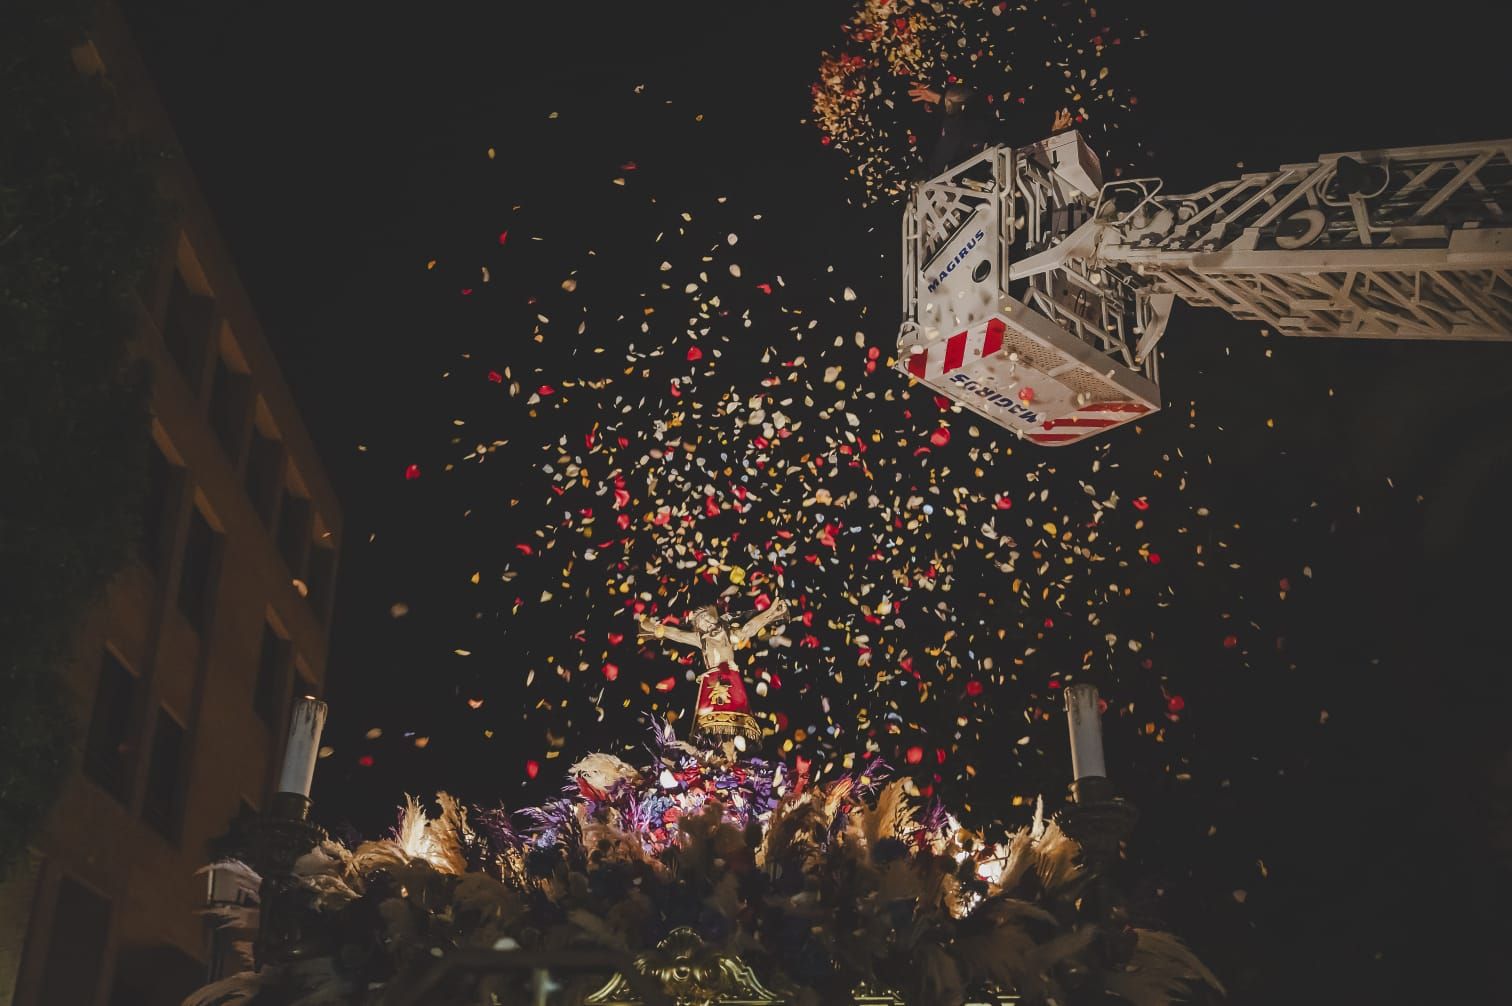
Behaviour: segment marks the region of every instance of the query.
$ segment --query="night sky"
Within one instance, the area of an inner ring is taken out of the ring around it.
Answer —
[[[864,746],[854,709],[869,706],[878,752],[896,764],[913,744],[930,753],[917,776],[972,822],[1027,819],[1013,795],[1061,802],[1070,767],[1055,690],[1068,673],[1098,682],[1108,700],[1109,773],[1143,812],[1126,877],[1142,917],[1183,935],[1244,1003],[1512,1001],[1512,986],[1490,967],[1512,859],[1512,743],[1507,736],[1508,491],[1512,489],[1512,347],[1284,340],[1216,314],[1179,308],[1163,344],[1163,413],[1088,446],[997,456],[975,475],[968,416],[950,416],[885,368],[864,376],[865,346],[891,352],[898,321],[897,207],[861,207],[844,161],[805,120],[820,51],[838,46],[850,3],[380,4],[144,0],[126,5],[153,74],[346,509],[328,696],[333,708],[314,794],[321,821],[372,835],[389,824],[402,793],[447,789],[474,803],[521,806],[551,797],[570,760],[640,742],[653,700],[682,709],[693,695],[673,652],[640,655],[615,576],[636,573],[635,591],[657,588],[655,532],[616,532],[598,487],[648,449],[655,419],[753,396],[801,353],[817,398],[843,398],[817,372],[842,365],[875,473],[903,496],[934,467],[987,502],[960,528],[941,517],[873,560],[866,479],[843,463],[799,478],[748,514],[709,516],[709,533],[765,541],[781,525],[811,539],[821,531],[800,497],[820,485],[862,498],[828,520],[869,529],[832,548],[805,541],[790,566],[813,618],[817,649],[797,645],[759,658],[783,680],[755,705],[792,720],[767,753],[800,724],[843,726],[797,746],[820,759]],[[1139,99],[1140,169],[1176,191],[1332,151],[1512,136],[1504,45],[1473,4],[1439,3],[1405,13],[1291,1],[1260,6],[1163,4],[1125,61]],[[895,588],[903,615],[865,671],[831,620],[865,631],[844,594],[973,535],[999,495],[1015,502],[997,521],[1028,552],[1038,527],[1117,493],[1096,545],[1109,562],[1070,564],[1066,605],[1041,598],[1035,561],[1002,573],[969,541],[939,590]],[[558,497],[557,442],[573,455],[617,432],[635,441],[613,460],[584,460],[594,486]],[[713,600],[719,589],[669,565],[659,570],[679,609]],[[1016,672],[968,701],[962,689],[983,654]],[[727,313],[692,343],[684,321],[707,290]],[[821,404],[802,413],[811,440],[847,427]],[[905,649],[930,670],[869,689]],[[601,511],[588,539],[563,522],[587,506]],[[510,441],[481,465],[463,456],[496,438]],[[584,546],[629,537],[596,563]],[[951,442],[915,456],[944,425]],[[641,691],[672,674],[675,690]]]

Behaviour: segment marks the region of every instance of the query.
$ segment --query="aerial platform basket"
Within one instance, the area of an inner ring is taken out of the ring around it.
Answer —
[[[1177,299],[1261,323],[1286,336],[1512,341],[1512,140],[1354,152],[1244,175],[1189,194],[1168,194],[1154,177],[1103,182],[1097,158],[1078,133],[1068,131],[1026,148],[993,147],[914,189],[902,218],[903,317],[896,367],[946,398],[1040,445],[1067,445],[1160,410],[1157,348]]]
[[[897,368],[950,399],[1036,443],[1051,446],[1067,444],[1159,410],[1160,398],[1154,360],[1138,365],[1120,333],[1124,318],[1109,315],[1105,300],[1134,292],[1098,289],[1078,276],[1047,275],[1017,283],[1020,300],[1009,288],[1010,263],[1031,248],[1022,239],[1030,227],[1057,225],[1064,230],[1087,216],[1086,200],[1097,196],[1101,183],[1097,159],[1077,133],[1066,133],[1024,150],[991,149],[915,189],[903,221],[904,324],[900,332]],[[1037,197],[1026,204],[1035,220],[1015,220],[1013,209],[1028,191]],[[1158,302],[1169,312],[1170,297]]]
[[[987,319],[975,322],[948,336],[901,342],[899,368],[946,397],[1036,443],[1049,447],[1068,443],[1160,410],[1159,388],[1152,379],[1112,361],[1007,294],[997,294],[997,308]]]

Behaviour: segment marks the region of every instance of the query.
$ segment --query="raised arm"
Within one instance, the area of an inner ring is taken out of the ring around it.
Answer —
[[[752,639],[762,631],[767,625],[776,620],[785,618],[788,610],[785,601],[778,599],[763,611],[758,613],[743,625],[735,628],[730,633],[732,641],[738,643]]]
[[[667,625],[645,615],[640,615],[638,621],[639,626],[638,643],[653,638],[660,639],[665,638],[687,645],[700,646],[702,641],[698,633]]]

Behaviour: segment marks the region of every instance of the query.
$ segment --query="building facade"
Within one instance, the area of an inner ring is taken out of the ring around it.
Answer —
[[[151,482],[139,560],[120,575],[78,636],[76,656],[65,672],[79,726],[77,765],[30,857],[0,889],[0,1006],[174,1006],[205,979],[214,937],[203,916],[209,843],[239,815],[262,807],[275,781],[291,699],[323,690],[341,526],[341,510],[119,11],[105,3],[95,35],[73,54],[81,72],[104,74],[119,100],[125,130],[168,152],[161,183],[175,216],[158,265],[141,287],[139,350],[153,369]]]

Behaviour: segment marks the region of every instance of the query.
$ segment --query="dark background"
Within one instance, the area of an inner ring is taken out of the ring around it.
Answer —
[[[489,507],[476,482],[408,487],[395,476],[408,462],[440,460],[452,417],[476,405],[439,376],[482,339],[528,328],[533,293],[587,262],[605,300],[631,305],[642,282],[629,268],[669,208],[728,193],[741,213],[764,212],[763,226],[741,228],[748,256],[795,278],[842,271],[880,332],[896,323],[896,211],[857,208],[838,161],[802,123],[819,51],[837,43],[847,3],[414,4],[143,0],[126,5],[156,80],[347,510],[329,689],[333,756],[316,775],[321,816],[371,833],[386,824],[400,792],[447,788],[479,803],[549,796],[555,768],[527,787],[518,766],[541,748],[540,730],[520,731],[502,707],[535,701],[527,694],[490,691],[498,737],[483,747],[459,697],[479,686],[441,668],[469,611],[451,583],[463,552],[495,546],[456,526],[459,506]],[[1189,714],[1172,731],[1197,780],[1176,785],[1166,756],[1110,730],[1110,759],[1145,819],[1131,846],[1130,880],[1146,913],[1189,939],[1242,1003],[1512,1001],[1498,953],[1509,886],[1506,589],[1512,352],[1500,345],[1282,342],[1225,318],[1185,311],[1166,338],[1162,385],[1169,407],[1138,440],[1123,432],[1115,448],[1126,470],[1147,470],[1179,447],[1217,509],[1241,524],[1235,557],[1259,570],[1229,598],[1254,628],[1242,660],[1223,654],[1192,579],[1190,640],[1174,640],[1161,659],[1181,669]],[[1313,159],[1322,152],[1512,135],[1504,44],[1475,3],[1412,7],[1282,2],[1261,5],[1159,4],[1144,22],[1140,126],[1154,171],[1181,192],[1249,168]],[[468,313],[426,283],[426,260],[474,262],[501,229],[546,238],[515,259],[506,285],[521,295],[491,315]],[[1067,758],[1056,748],[1026,781],[987,769],[963,792],[987,813],[1006,813],[1005,792],[1057,792]],[[627,739],[581,725],[567,756]],[[535,626],[540,639],[573,632],[580,616],[565,607],[558,623]],[[519,436],[544,443],[561,435],[548,416]],[[628,159],[638,163],[628,194],[606,183]],[[433,737],[423,753],[401,738],[409,732]],[[535,526],[528,506],[519,512],[519,537]],[[1281,575],[1295,584],[1285,603],[1274,592]],[[387,731],[381,744],[361,739],[374,724]],[[1189,400],[1202,421],[1184,429]]]

